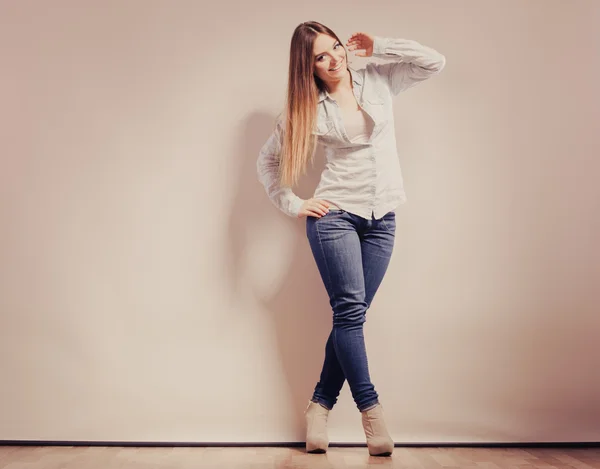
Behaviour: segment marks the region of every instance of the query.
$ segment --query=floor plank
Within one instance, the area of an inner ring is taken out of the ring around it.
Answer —
[[[600,469],[600,448],[535,448],[397,447],[391,457],[370,457],[365,447],[351,448],[331,447],[326,455],[307,454],[303,448],[267,447],[245,447],[241,448],[221,447],[171,447],[29,446],[0,446],[0,469],[201,469],[216,468],[239,469],[309,469],[367,468],[377,469],[392,468],[438,469],[453,468],[492,469]]]

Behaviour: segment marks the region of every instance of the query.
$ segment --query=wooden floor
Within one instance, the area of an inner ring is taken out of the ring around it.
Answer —
[[[12,446],[0,446],[0,469],[130,469],[176,469],[191,468],[196,469],[213,468],[236,469],[304,468],[310,469],[357,468],[495,468],[553,468],[600,469],[600,448],[526,448],[513,448],[397,447],[391,458],[369,457],[366,448],[347,448],[333,447],[324,455],[306,454],[303,448],[235,448],[167,447],[149,448],[122,447]]]

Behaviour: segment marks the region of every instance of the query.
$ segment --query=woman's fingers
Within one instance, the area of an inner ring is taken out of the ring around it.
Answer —
[[[316,214],[317,213],[322,216],[326,215],[327,211],[327,210],[320,207],[321,206],[317,206],[313,208],[313,210]]]
[[[324,210],[318,207],[310,207],[308,208],[307,209],[308,215],[319,217],[319,218],[327,214],[326,210]]]
[[[365,50],[367,47],[367,45],[362,43],[363,42],[354,42],[354,43],[348,46],[348,51],[353,52],[351,51],[360,50]]]
[[[361,32],[353,33],[347,43],[348,50],[351,51],[360,50],[365,52],[358,52],[357,55],[360,56],[368,56],[367,51],[372,45],[373,41],[373,37],[366,33]]]
[[[312,207],[307,207],[300,213],[305,216],[312,216],[320,218],[323,214],[322,211],[316,208]]]
[[[321,209],[325,211],[328,211],[329,209],[329,205],[327,203],[321,202],[317,202],[317,206]]]
[[[368,36],[364,33],[360,32],[355,32],[357,33],[353,33],[350,37],[349,42],[359,41],[367,37]]]
[[[327,214],[329,210],[329,204],[327,201],[316,199],[310,199],[305,201],[301,210],[300,213],[301,216],[313,216],[319,218]]]

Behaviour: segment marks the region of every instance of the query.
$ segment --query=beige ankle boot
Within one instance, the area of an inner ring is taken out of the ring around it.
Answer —
[[[369,454],[373,456],[389,456],[392,454],[394,447],[394,443],[387,430],[383,417],[382,405],[378,404],[376,406],[362,412],[362,422],[366,437]]]
[[[306,449],[308,453],[326,453],[329,443],[327,433],[327,421],[329,410],[321,405],[312,401],[310,401],[305,411],[306,425]]]

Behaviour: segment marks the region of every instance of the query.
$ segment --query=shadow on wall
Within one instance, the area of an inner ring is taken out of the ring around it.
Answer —
[[[293,412],[295,420],[292,424],[299,441],[304,441],[304,412],[318,379],[324,357],[325,344],[332,327],[332,317],[328,298],[319,274],[306,237],[306,219],[293,219],[277,209],[271,202],[257,178],[256,163],[260,149],[269,137],[274,128],[275,116],[264,113],[253,113],[243,122],[237,156],[239,160],[237,188],[228,228],[230,269],[233,291],[244,290],[238,282],[243,281],[241,262],[249,245],[248,240],[254,232],[258,238],[263,230],[268,230],[274,218],[278,217],[290,224],[294,239],[287,243],[294,250],[289,255],[289,269],[279,283],[281,288],[268,298],[255,293],[258,304],[267,312],[275,330],[280,363],[294,407]],[[309,198],[318,182],[323,154],[318,150],[314,165],[303,178],[299,187],[294,191],[302,198]]]

